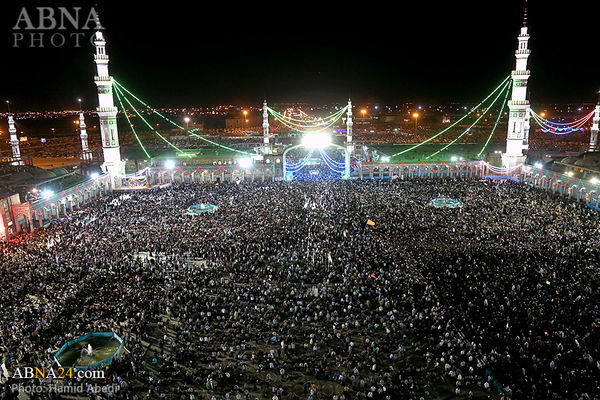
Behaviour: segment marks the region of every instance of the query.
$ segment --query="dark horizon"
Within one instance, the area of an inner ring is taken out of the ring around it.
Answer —
[[[105,28],[111,75],[142,98],[157,107],[207,106],[221,104],[260,106],[264,97],[271,102],[344,103],[350,96],[355,103],[378,102],[395,104],[410,101],[426,103],[463,102],[477,101],[491,91],[514,67],[517,37],[522,21],[524,1],[498,3],[490,10],[484,10],[480,2],[434,5],[403,5],[400,13],[388,5],[371,4],[363,6],[312,4],[290,10],[266,4],[262,7],[219,4],[172,6],[158,9],[130,4],[72,2],[63,6],[95,7]],[[593,46],[597,37],[596,21],[599,7],[595,4],[555,7],[531,1],[528,5],[528,23],[530,35],[530,97],[532,104],[596,102],[600,82]],[[10,99],[14,111],[74,109],[80,96],[86,108],[91,109],[97,104],[93,47],[86,41],[77,49],[69,41],[61,48],[32,48],[11,46],[13,31],[23,4],[6,4],[1,18],[3,24],[4,72],[0,92],[1,100]],[[36,19],[35,8],[44,4],[27,4],[27,11]],[[266,19],[266,32],[261,19]]]

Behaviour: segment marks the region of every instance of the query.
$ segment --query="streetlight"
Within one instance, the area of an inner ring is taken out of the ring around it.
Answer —
[[[417,129],[418,123],[419,113],[416,112],[412,115],[414,119],[415,117],[415,130]]]
[[[189,125],[190,119],[189,117],[185,117],[184,120],[186,124],[186,131],[190,130],[189,129]]]
[[[367,113],[367,110],[363,108],[363,109],[360,110],[360,112],[363,118],[364,117],[365,117]]]

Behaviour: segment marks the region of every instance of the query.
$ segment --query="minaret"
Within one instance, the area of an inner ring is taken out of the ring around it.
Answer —
[[[516,67],[512,74],[513,83],[511,100],[508,102],[509,110],[508,132],[507,137],[506,152],[502,154],[503,165],[508,168],[511,168],[525,162],[526,157],[522,151],[528,149],[529,124],[530,114],[530,106],[527,97],[527,83],[530,76],[530,72],[527,68],[527,64],[530,53],[528,46],[529,35],[527,25],[527,10],[525,8],[523,24],[518,39],[518,48],[515,53],[516,63]]]
[[[92,159],[92,154],[88,147],[88,136],[86,130],[86,126],[84,117],[84,113],[80,110],[79,116],[79,120],[80,136],[82,148],[82,159],[88,161]]]
[[[270,154],[272,153],[271,148],[269,141],[269,129],[268,116],[267,103],[266,98],[263,103],[263,154]]]
[[[20,159],[21,157],[20,149],[19,144],[19,140],[17,136],[17,131],[15,127],[14,117],[13,114],[8,114],[8,127],[10,136],[10,140],[9,142],[12,149],[12,157],[16,159]]]
[[[353,126],[352,113],[352,104],[350,98],[348,101],[347,116],[346,127],[347,133],[346,138],[346,142],[348,153],[352,154],[354,149],[354,147],[352,141],[352,130]]]
[[[599,129],[600,121],[600,91],[599,96],[598,102],[595,108],[595,111],[593,119],[593,124],[591,130],[590,143],[588,152],[594,152],[596,149]]]
[[[100,30],[95,33],[94,45],[96,50],[94,58],[97,68],[97,74],[94,79],[98,89],[98,94],[99,104],[97,108],[97,112],[99,119],[104,159],[102,169],[110,175],[112,187],[121,187],[119,177],[124,175],[124,163],[121,159],[117,125],[116,119],[117,109],[114,105],[112,87],[113,83],[112,78],[109,74],[108,67],[109,58],[104,47],[106,43]]]

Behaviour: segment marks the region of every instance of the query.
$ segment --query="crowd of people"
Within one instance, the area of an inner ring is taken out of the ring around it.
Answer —
[[[13,373],[18,366],[52,366],[52,356],[66,341],[91,332],[113,331],[125,340],[125,351],[105,369],[104,384],[117,383],[121,389],[116,394],[91,396],[119,399],[443,399],[597,399],[600,394],[600,319],[596,294],[599,289],[599,215],[582,204],[514,182],[484,182],[464,180],[366,181],[313,181],[182,185],[103,197],[42,229],[0,247],[0,349],[3,371],[1,398],[15,398]],[[462,205],[453,209],[432,207],[431,200],[438,197],[456,198]],[[217,204],[217,211],[194,216],[184,213],[190,205]]]

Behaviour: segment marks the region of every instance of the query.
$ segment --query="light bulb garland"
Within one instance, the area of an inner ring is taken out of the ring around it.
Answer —
[[[583,117],[575,121],[567,123],[552,122],[544,118],[538,114],[534,111],[530,109],[531,115],[534,120],[541,128],[535,131],[538,132],[551,133],[557,135],[563,135],[578,131],[584,131],[583,126],[592,118],[594,114],[594,109],[589,113]]]
[[[123,96],[124,99],[127,103],[134,111],[136,114],[147,126],[149,128],[166,143],[180,153],[185,153],[185,152],[172,143],[158,132],[141,114],[133,105],[129,100],[127,97]],[[120,89],[116,86],[114,87],[118,90]],[[122,91],[120,95],[123,95]]]
[[[309,121],[303,121],[288,117],[268,107],[267,110],[275,119],[288,128],[299,133],[317,133],[325,131],[332,127],[343,116],[347,109],[347,105],[345,107],[339,110],[335,113],[322,119],[309,124],[306,123]],[[300,121],[301,123],[295,122]]]
[[[493,127],[484,145],[478,155],[476,156],[481,157],[488,145],[490,141],[493,136],[498,125],[499,121],[502,116],[502,112],[506,106],[508,100],[508,96],[510,91],[510,86],[507,86],[505,97],[502,104],[501,108],[499,110],[498,115],[495,122]]]
[[[324,121],[327,122],[334,119],[338,119],[339,114],[343,114],[346,110],[348,106],[343,107],[343,108],[328,116],[320,118],[316,118],[312,121],[304,119],[298,119],[291,117],[289,117],[276,111],[269,107],[267,109],[273,116],[277,116],[286,120],[290,122],[297,122],[299,126],[308,127],[313,127],[323,123]],[[304,126],[305,123],[311,123],[311,125]],[[308,117],[309,117],[307,113],[302,113]]]
[[[151,156],[143,145],[134,128],[132,123],[131,122],[127,112],[122,102],[119,89],[115,85],[115,92],[122,111],[125,116],[126,119],[129,124],[132,131],[137,141],[141,148],[148,158],[150,160]]]
[[[489,162],[482,161],[482,164],[490,170],[496,174],[509,174],[520,168],[521,168],[525,165],[523,164],[518,164],[518,165],[511,168],[503,167],[496,167],[488,163]]]
[[[312,156],[314,150],[310,150],[303,159],[301,159],[298,163],[290,165],[286,165],[285,168],[285,172],[293,174],[301,170],[306,165],[308,161]]]
[[[443,134],[455,126],[474,112],[501,88],[511,79],[511,76],[507,76],[501,83],[476,106],[469,111],[462,117],[452,124],[443,130],[427,139],[422,142],[394,154],[390,157],[393,157],[404,154],[417,148],[427,143]]]
[[[476,120],[458,136],[453,140],[444,146],[439,150],[426,157],[427,160],[442,152],[455,143],[475,126],[486,114],[494,105],[507,87],[510,85],[510,82],[506,82],[504,89],[499,92],[490,105],[486,107],[486,108]]]
[[[345,164],[341,164],[342,168],[338,165],[339,163],[332,159],[321,149],[320,152],[322,158],[329,169],[334,172],[340,174],[344,174],[345,172]]]
[[[346,163],[344,162],[340,162],[333,159],[322,149],[320,149],[320,151],[321,157],[331,164],[336,166],[345,168]]]
[[[165,116],[147,104],[136,96],[130,91],[121,84],[115,79],[113,78],[114,84],[118,86],[124,91],[145,107],[152,112],[178,128],[183,130],[191,136],[198,138],[206,142],[221,148],[242,154],[248,155],[252,155],[255,153],[251,153],[220,144],[220,143],[211,140],[201,135],[193,133],[189,130],[185,129],[181,126],[175,122]]]

